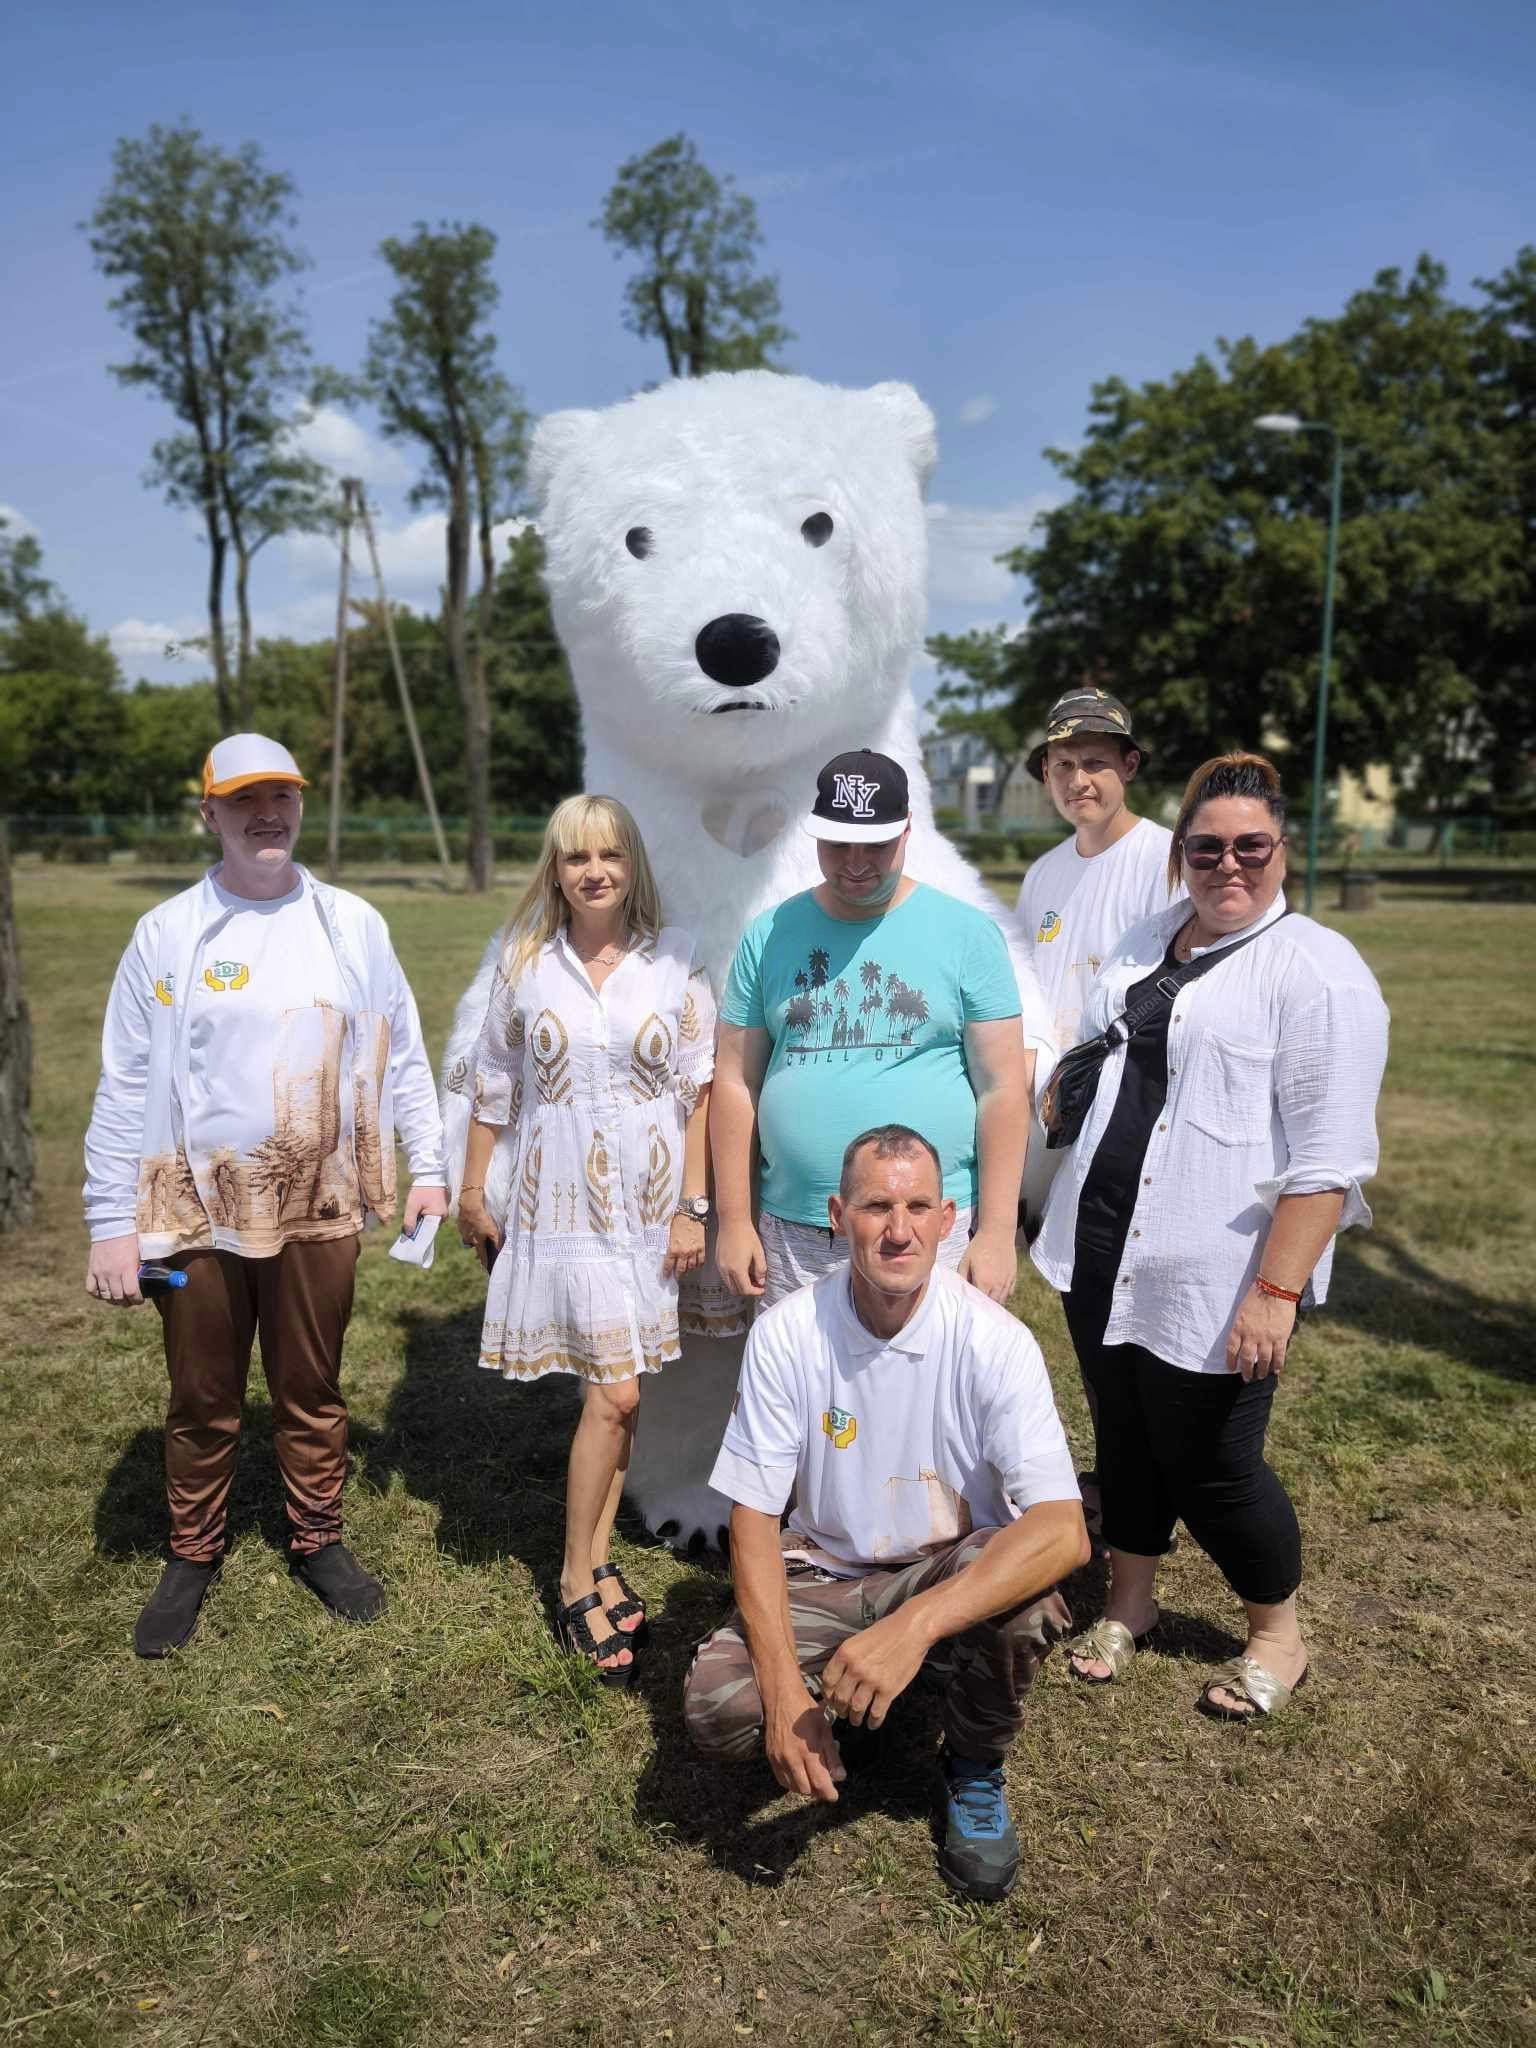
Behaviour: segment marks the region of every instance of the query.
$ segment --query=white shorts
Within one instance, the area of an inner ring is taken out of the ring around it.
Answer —
[[[758,1234],[763,1247],[766,1269],[766,1287],[756,1303],[759,1313],[805,1285],[846,1264],[849,1250],[845,1236],[834,1236],[830,1229],[782,1219],[763,1211],[758,1220]],[[953,1226],[939,1244],[938,1261],[951,1269],[957,1268],[971,1237],[972,1211],[958,1208]]]

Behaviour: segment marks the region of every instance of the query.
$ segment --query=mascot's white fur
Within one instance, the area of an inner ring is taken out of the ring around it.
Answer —
[[[922,492],[937,457],[933,416],[909,385],[890,382],[857,392],[760,370],[674,382],[606,410],[548,415],[534,433],[530,464],[555,622],[570,659],[585,736],[585,789],[617,796],[637,818],[670,921],[692,933],[719,994],[740,935],[755,914],[820,880],[813,841],[802,828],[822,765],[838,751],[867,746],[900,760],[910,779],[913,824],[906,872],[996,916],[1020,969],[1025,1037],[1049,1068],[1049,1029],[1024,940],[977,874],[934,827],[908,676],[924,627],[926,546]],[[628,1490],[651,1527],[677,1545],[717,1542],[730,1505],[706,1485],[736,1382],[742,1338],[685,1338],[683,1357],[647,1384]],[[444,1071],[461,1078],[486,1009],[499,943],[494,938],[456,1012]],[[461,1175],[469,1105],[460,1085],[443,1094],[453,1192]],[[501,1142],[486,1187],[492,1214],[507,1213],[511,1136]]]

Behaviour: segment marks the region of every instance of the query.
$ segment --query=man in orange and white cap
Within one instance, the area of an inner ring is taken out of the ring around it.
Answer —
[[[92,1239],[86,1291],[115,1306],[141,1304],[140,1262],[167,1265],[181,1279],[157,1292],[171,1386],[165,1441],[171,1559],[133,1632],[138,1655],[162,1656],[189,1638],[224,1553],[226,1513],[252,1341],[259,1332],[288,1519],[293,1572],[339,1617],[363,1623],[381,1612],[385,1595],[340,1541],[348,1424],[339,1373],[362,1229],[369,1215],[393,1214],[396,1126],[414,1176],[402,1222],[447,1212],[437,1097],[414,1003],[379,913],[357,896],[320,883],[292,859],[302,822],[304,779],[291,752],[263,734],[237,734],[217,742],[204,763],[202,817],[222,856],[199,883],[144,915],[121,961],[106,1010],[102,1071],[86,1141],[85,1212]]]

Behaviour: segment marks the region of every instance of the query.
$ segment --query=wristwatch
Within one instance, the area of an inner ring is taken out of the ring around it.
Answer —
[[[707,1197],[702,1196],[690,1197],[685,1196],[680,1198],[675,1214],[682,1217],[687,1217],[702,1224],[706,1221],[710,1211],[710,1203]]]

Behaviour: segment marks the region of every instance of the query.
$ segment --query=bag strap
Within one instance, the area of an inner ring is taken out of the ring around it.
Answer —
[[[1277,926],[1291,912],[1288,905],[1278,918],[1230,945],[1204,953],[1201,958],[1187,962],[1159,977],[1149,995],[1110,1023],[1104,1035],[1111,1045],[1127,1040],[1165,1007],[1170,1007],[1183,989]]]

